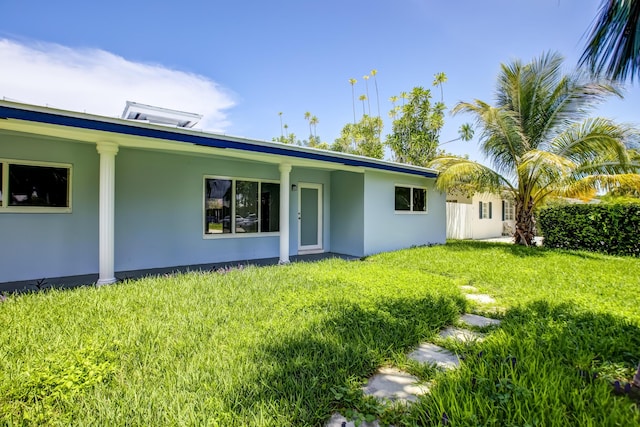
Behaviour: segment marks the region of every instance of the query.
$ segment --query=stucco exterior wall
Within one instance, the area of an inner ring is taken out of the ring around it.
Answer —
[[[365,214],[364,251],[366,255],[409,247],[415,245],[438,244],[445,243],[446,233],[445,194],[435,190],[434,185],[435,180],[407,175],[397,175],[366,171],[365,176]],[[427,188],[427,213],[403,213],[395,212],[395,185],[413,185]]]
[[[99,165],[97,152],[94,144],[81,144],[4,132],[0,132],[0,159],[53,162],[71,164],[71,189],[72,211],[68,213],[30,213],[0,213],[0,233],[2,243],[0,245],[0,283],[25,280],[37,280],[55,277],[95,273],[98,269],[98,196],[97,192],[99,176],[98,171]]]
[[[331,201],[331,250],[338,253],[355,256],[364,256],[364,174],[339,171],[334,171],[331,175],[332,196]]]

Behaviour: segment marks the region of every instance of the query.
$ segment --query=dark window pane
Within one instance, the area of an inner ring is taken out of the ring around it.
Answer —
[[[413,211],[422,212],[426,212],[426,190],[418,188],[413,188]]]
[[[236,190],[235,233],[253,233],[258,231],[258,182],[246,181],[236,181]]]
[[[279,226],[280,185],[275,183],[261,183],[261,203],[260,226],[260,232],[279,232]]]
[[[9,202],[9,206],[33,206],[56,207],[69,207],[69,188],[68,184],[69,180],[69,169],[64,167],[51,167],[27,165],[9,164],[9,186],[8,190],[10,195]]]
[[[205,234],[223,234],[231,233],[231,211],[232,185],[231,180],[213,179],[205,179],[205,193],[204,197],[205,219],[204,230]]]
[[[395,211],[410,211],[411,193],[411,189],[407,187],[395,187]]]

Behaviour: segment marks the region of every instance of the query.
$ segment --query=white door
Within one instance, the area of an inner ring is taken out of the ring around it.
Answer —
[[[298,188],[298,253],[323,252],[322,241],[322,184],[299,183]]]

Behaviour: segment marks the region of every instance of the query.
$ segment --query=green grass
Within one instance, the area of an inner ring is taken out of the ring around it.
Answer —
[[[373,256],[361,262],[330,260],[318,263],[235,270],[227,273],[194,273],[120,283],[110,286],[46,292],[8,297],[0,306],[0,425],[171,425],[260,426],[320,425],[337,409],[362,417],[372,414],[396,425],[433,425],[441,422],[444,414],[454,426],[501,425],[640,425],[640,417],[632,399],[611,393],[611,380],[629,378],[640,357],[639,260],[487,243],[451,242],[445,246],[407,250]],[[480,343],[447,345],[466,358],[459,370],[443,373],[409,363],[404,355],[421,341],[434,340],[438,330],[471,309],[458,286],[470,284],[496,297],[498,305],[504,309],[503,324]],[[365,379],[386,363],[399,366],[433,383],[433,392],[411,407],[385,407],[362,397],[358,390]]]

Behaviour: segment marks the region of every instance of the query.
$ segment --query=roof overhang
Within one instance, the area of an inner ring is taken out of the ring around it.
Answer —
[[[0,101],[0,129],[68,139],[82,142],[95,143],[108,141],[126,147],[166,151],[227,156],[272,163],[288,163],[303,166],[362,171],[367,169],[435,178],[439,174],[436,170],[343,153],[272,142],[254,140],[181,128],[168,128],[164,126],[129,121],[122,119],[93,115],[5,101]]]

